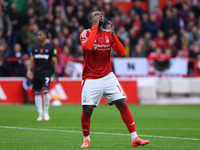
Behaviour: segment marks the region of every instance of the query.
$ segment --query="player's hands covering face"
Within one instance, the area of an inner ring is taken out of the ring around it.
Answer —
[[[99,25],[99,21],[100,17],[99,16],[95,16],[92,22],[94,22],[91,24],[95,25]]]
[[[111,21],[107,21],[109,22],[109,26],[110,32],[112,36],[115,35],[114,26],[114,25]]]

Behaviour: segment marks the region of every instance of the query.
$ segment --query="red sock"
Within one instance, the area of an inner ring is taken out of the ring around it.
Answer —
[[[90,133],[90,121],[91,115],[87,115],[82,112],[81,119],[82,131],[84,136],[88,136]]]
[[[132,115],[127,105],[124,106],[120,108],[119,109],[119,110],[121,114],[122,119],[126,125],[129,131],[129,133],[135,132],[136,130],[134,120]]]

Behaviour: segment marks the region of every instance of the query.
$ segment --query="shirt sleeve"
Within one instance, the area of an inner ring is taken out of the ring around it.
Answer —
[[[125,48],[124,47],[119,40],[116,35],[113,36],[113,40],[114,44],[113,42],[112,47],[119,56],[124,56],[125,54]]]
[[[87,30],[85,30],[81,33],[80,38],[81,43],[83,48],[86,50],[92,50],[95,42],[96,34],[98,29],[98,25],[93,25],[92,30],[91,28],[91,32],[88,38],[87,35]]]

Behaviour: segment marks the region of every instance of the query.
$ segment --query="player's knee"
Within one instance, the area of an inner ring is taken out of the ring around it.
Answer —
[[[126,104],[125,98],[124,98],[122,99],[121,99],[114,101],[114,103],[118,109],[119,108],[125,106]]]
[[[93,111],[93,106],[83,106],[83,113],[86,115],[91,115]]]

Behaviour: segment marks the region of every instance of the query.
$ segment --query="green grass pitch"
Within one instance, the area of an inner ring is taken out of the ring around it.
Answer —
[[[128,105],[131,111],[135,120],[137,132],[141,138],[150,140],[149,144],[144,146],[134,147],[131,146],[131,140],[127,129],[121,118],[119,113],[115,106],[99,105],[94,111],[91,121],[91,146],[87,149],[96,150],[112,149],[117,150],[142,149],[147,150],[200,150],[200,105],[195,105],[189,106],[185,105],[181,106],[154,106],[132,105]],[[45,121],[37,122],[36,120],[38,116],[35,105],[0,105],[0,150],[66,150],[81,149],[80,146],[83,142],[83,138],[81,130],[80,118],[82,110],[81,105],[65,105],[57,107],[51,106],[49,111],[51,120],[47,122]]]

